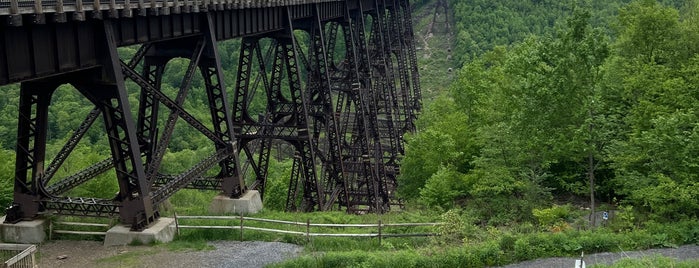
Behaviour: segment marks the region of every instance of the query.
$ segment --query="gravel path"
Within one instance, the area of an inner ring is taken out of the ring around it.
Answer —
[[[608,253],[599,253],[587,255],[584,258],[587,267],[594,264],[612,264],[620,259],[631,258],[641,258],[646,256],[661,255],[681,260],[699,259],[699,245],[686,245],[676,248],[672,248],[654,249],[639,251],[620,252]],[[551,267],[564,267],[569,268],[574,266],[576,258],[549,258],[545,259],[541,259],[503,266],[503,268],[528,268]]]

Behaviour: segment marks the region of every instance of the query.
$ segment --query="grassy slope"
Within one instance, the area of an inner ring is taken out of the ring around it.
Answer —
[[[416,8],[413,13],[414,29],[416,41],[417,53],[423,98],[423,103],[428,103],[438,95],[442,91],[449,87],[456,75],[456,69],[460,66],[454,59],[452,54],[454,41],[453,25],[447,29],[444,14],[437,14],[437,23],[430,27],[435,17],[436,1],[427,1],[429,2]],[[450,23],[453,24],[453,19],[450,14]]]

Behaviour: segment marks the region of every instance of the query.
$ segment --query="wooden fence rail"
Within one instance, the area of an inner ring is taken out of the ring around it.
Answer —
[[[111,224],[91,223],[74,222],[60,221],[55,221],[57,222],[50,221],[49,230],[49,240],[51,240],[53,234],[62,234],[85,235],[93,235],[104,236],[107,234],[106,230],[112,226]],[[73,226],[93,228],[98,228],[103,229],[106,231],[79,231],[58,229],[58,226]]]
[[[438,234],[432,233],[384,233],[383,227],[408,227],[431,226],[441,225],[443,223],[392,223],[388,224],[384,223],[380,220],[374,224],[337,224],[311,223],[310,220],[302,222],[268,219],[239,216],[180,216],[174,215],[177,232],[179,234],[181,229],[231,229],[240,231],[240,240],[243,241],[243,230],[249,230],[305,236],[308,240],[311,237],[377,237],[380,243],[383,238],[392,237],[418,237],[435,236]],[[350,228],[375,228],[376,233],[326,233],[310,232],[311,227]],[[239,224],[233,225],[215,225],[211,226],[197,225],[181,225],[179,221],[183,219],[216,220],[234,220],[239,221]],[[244,225],[246,221],[270,223],[287,225],[302,226],[306,226],[305,231],[295,231],[249,226]]]

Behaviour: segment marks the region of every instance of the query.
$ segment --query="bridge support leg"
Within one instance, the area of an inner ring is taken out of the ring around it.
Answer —
[[[240,169],[238,150],[238,142],[234,135],[231,109],[225,88],[221,62],[217,48],[214,33],[214,26],[210,12],[206,17],[205,39],[206,43],[204,54],[200,67],[205,83],[215,133],[223,140],[232,152],[230,157],[220,162],[221,170],[218,177],[222,179],[222,190],[225,195],[229,197],[240,197],[245,193],[246,189],[245,182]],[[217,147],[217,149],[225,149],[222,147]]]
[[[150,190],[141,156],[135,123],[133,119],[120,64],[116,49],[116,43],[114,39],[114,31],[110,21],[104,21],[104,28],[103,46],[105,57],[103,61],[104,67],[101,72],[96,72],[92,80],[81,80],[72,84],[101,110],[104,117],[105,124],[120,190],[116,198],[121,204],[119,211],[121,222],[130,225],[133,230],[139,230],[147,226],[157,218],[158,214],[154,208],[149,194]]]
[[[345,177],[345,171],[341,157],[343,149],[340,143],[340,140],[337,115],[334,111],[331,84],[329,73],[330,64],[328,58],[331,57],[326,46],[325,26],[320,19],[320,11],[317,3],[315,9],[315,19],[310,31],[311,35],[311,57],[313,61],[311,78],[316,81],[309,83],[317,88],[311,88],[310,92],[317,92],[318,98],[315,102],[322,107],[322,116],[314,115],[314,126],[318,129],[320,125],[324,125],[323,129],[326,143],[324,164],[325,168],[325,181],[324,190],[327,197],[321,196],[324,203],[320,210],[327,210],[331,209],[338,199],[346,199],[339,196],[347,196],[347,187]],[[321,151],[321,140],[320,135],[314,135],[314,141],[317,151]]]
[[[10,223],[16,223],[24,219],[34,219],[42,209],[39,202],[43,194],[40,192],[41,180],[44,175],[44,169],[48,123],[48,112],[51,95],[57,86],[49,83],[26,82],[21,85],[19,113],[17,147],[14,192],[14,203],[8,210],[6,221]]]
[[[299,49],[296,45],[291,19],[289,19],[290,28],[288,32],[288,38],[281,38],[277,40],[280,45],[277,52],[279,58],[285,60],[287,75],[291,96],[299,139],[293,143],[300,157],[299,173],[303,179],[303,199],[301,202],[301,209],[305,211],[322,210],[325,201],[323,188],[317,179],[315,151],[313,147],[313,141],[310,134],[309,111],[308,113],[310,99],[304,91],[301,85],[298,53]]]

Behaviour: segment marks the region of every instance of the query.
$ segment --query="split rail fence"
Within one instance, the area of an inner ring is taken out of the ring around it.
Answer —
[[[378,238],[380,244],[383,238],[396,237],[421,237],[436,236],[436,233],[386,233],[384,228],[397,227],[409,227],[432,226],[440,225],[443,223],[384,223],[379,219],[377,223],[359,224],[343,224],[311,223],[309,219],[305,222],[288,221],[238,216],[179,216],[175,214],[175,224],[178,235],[181,229],[231,229],[240,231],[240,240],[243,241],[243,230],[250,230],[275,233],[296,235],[303,236],[308,240],[312,237],[357,237]],[[352,233],[331,233],[311,232],[311,227],[316,228],[364,228],[376,230],[376,232]],[[184,225],[180,224],[180,220],[210,220],[235,221],[236,225]],[[245,225],[250,222],[260,222],[301,227],[305,231],[296,231],[258,227]]]
[[[114,224],[110,223],[88,223],[80,222],[58,221],[50,221],[49,226],[49,240],[52,240],[54,234],[83,235],[106,236],[108,229]],[[82,230],[69,230],[69,228],[77,228]],[[84,230],[86,229],[92,229],[90,230]]]
[[[384,238],[399,237],[423,237],[436,236],[436,233],[428,232],[387,232],[386,228],[402,228],[425,227],[441,225],[443,223],[384,223],[381,219],[374,223],[346,224],[322,223],[311,223],[310,220],[303,222],[269,219],[240,216],[187,216],[174,214],[176,232],[179,235],[181,229],[220,229],[239,230],[240,234],[240,240],[243,240],[244,230],[257,231],[272,233],[296,235],[304,237],[308,240],[312,237],[355,237],[378,238],[380,244]],[[106,231],[113,224],[72,222],[66,221],[51,221],[49,228],[49,241],[54,234],[80,235],[93,235],[102,236],[106,235]],[[325,228],[340,229],[344,228],[363,229],[368,229],[371,231],[359,233],[311,232],[312,228]],[[252,222],[270,224],[282,226],[295,226],[296,230],[268,228],[265,227],[253,226]],[[210,225],[198,224],[197,220],[206,220],[206,224],[210,224],[211,221],[217,221],[226,222],[228,225]],[[72,228],[77,228],[81,230],[68,230]],[[184,220],[186,224],[181,223]]]

